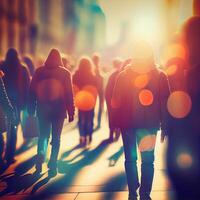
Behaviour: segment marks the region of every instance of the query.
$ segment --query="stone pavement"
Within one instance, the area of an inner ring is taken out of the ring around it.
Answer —
[[[106,117],[104,117],[102,124],[103,124],[102,128],[94,133],[94,138],[92,144],[86,148],[81,148],[77,145],[79,140],[78,133],[75,121],[74,123],[64,127],[61,142],[61,147],[59,163],[59,173],[56,177],[49,179],[47,175],[47,166],[45,165],[41,176],[34,174],[34,156],[36,153],[36,140],[31,143],[22,146],[22,135],[20,130],[19,132],[18,139],[17,162],[9,167],[5,172],[0,175],[0,200],[36,199],[67,200],[86,200],[90,199],[95,200],[126,200],[128,195],[126,180],[124,169],[124,158],[121,138],[116,142],[112,143],[108,143],[106,139],[108,138],[108,130]],[[155,166],[155,174],[152,193],[151,195],[153,200],[173,200],[173,191],[167,177],[164,160],[166,144],[160,144],[160,135],[158,135],[155,154],[156,155]],[[140,165],[140,159],[139,157],[138,166]]]

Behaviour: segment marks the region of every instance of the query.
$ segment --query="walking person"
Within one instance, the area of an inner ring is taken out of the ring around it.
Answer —
[[[120,73],[118,77],[113,91],[112,102],[112,106],[118,109],[118,125],[121,129],[125,156],[125,168],[129,192],[129,200],[137,200],[137,189],[139,189],[140,200],[151,200],[150,196],[154,174],[154,151],[157,132],[161,127],[162,135],[162,140],[169,130],[168,123],[167,100],[170,92],[167,78],[165,74],[156,67],[152,50],[149,44],[145,42],[139,42],[135,45],[135,49],[132,64],[126,67],[125,70]],[[141,156],[141,181],[138,180],[137,159],[137,152],[136,148],[138,145]]]
[[[51,152],[50,159],[48,163],[49,173],[50,176],[55,176],[57,173],[57,160],[60,147],[60,139],[64,121],[68,113],[68,121],[72,122],[74,118],[74,105],[72,87],[71,75],[69,71],[62,66],[62,62],[60,52],[56,49],[52,49],[49,54],[43,66],[39,67],[36,71],[31,82],[30,88],[29,101],[28,111],[31,116],[37,113],[39,124],[39,128],[40,136],[39,134],[37,153],[36,171],[41,173],[42,169],[42,165],[45,160],[47,151],[48,143],[50,135],[52,136],[51,145]]]
[[[110,131],[109,135],[109,139],[111,142],[118,139],[120,135],[120,130],[118,126],[117,128],[117,123],[116,121],[118,117],[117,115],[117,111],[116,109],[112,107],[111,102],[112,95],[115,84],[117,77],[122,69],[121,70],[123,62],[119,59],[115,59],[113,62],[113,65],[114,71],[110,76],[107,84],[105,90],[105,96],[107,107],[108,114],[109,126]]]
[[[17,137],[17,129],[20,122],[20,115],[22,110],[26,108],[27,102],[28,93],[30,81],[28,70],[21,63],[17,50],[13,48],[10,48],[7,52],[5,60],[2,64],[1,68],[4,74],[3,79],[8,96],[15,111],[18,122],[16,127],[16,124],[9,124],[9,128],[7,134],[7,143],[6,158],[7,164],[11,164],[15,162],[14,156],[15,156],[16,145]]]
[[[173,107],[174,104],[176,109],[178,107],[180,108],[174,111],[169,113],[172,114],[172,132],[168,137],[167,160],[167,165],[168,173],[174,188],[176,192],[176,200],[187,200],[189,199],[196,200],[200,199],[200,192],[199,188],[200,182],[200,135],[199,136],[200,128],[199,126],[200,122],[200,108],[199,104],[200,98],[200,30],[200,17],[196,16],[189,19],[184,25],[182,34],[184,39],[184,45],[188,54],[188,64],[186,72],[180,76],[181,84],[185,86],[184,91],[182,88],[177,90],[172,93],[171,100],[175,97],[174,102],[171,102]],[[186,66],[181,65],[182,69]],[[180,95],[176,97],[177,93]]]
[[[97,125],[96,129],[99,129],[101,126],[101,121],[103,109],[104,101],[104,79],[102,75],[101,76],[100,63],[100,55],[96,53],[92,56],[92,60],[94,64],[95,70],[94,69],[95,73],[95,74],[97,78],[99,88],[98,89],[100,94],[99,103],[98,115],[97,120]]]
[[[85,145],[92,142],[92,136],[94,127],[94,108],[95,110],[97,96],[99,96],[99,99],[102,99],[102,86],[103,85],[99,84],[98,78],[93,71],[93,65],[91,60],[87,57],[82,57],[79,62],[78,66],[78,70],[75,73],[73,77],[73,83],[76,87],[78,92],[76,94],[75,100],[77,108],[78,108],[78,122],[80,137],[80,143],[81,145]]]
[[[6,116],[8,118],[7,121],[13,121],[11,122],[15,123],[15,117],[14,110],[9,100],[5,89],[4,84],[2,79],[3,73],[4,72],[0,71],[0,168],[2,169],[5,164],[4,161],[3,155],[5,147],[4,140],[2,133],[5,131],[6,131],[6,125],[5,121]]]

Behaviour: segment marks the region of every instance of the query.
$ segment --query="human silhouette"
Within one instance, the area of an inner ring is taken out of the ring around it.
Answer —
[[[185,115],[178,118],[176,116],[172,116],[172,121],[171,119],[172,127],[171,134],[169,134],[169,137],[167,153],[167,164],[169,176],[172,182],[174,188],[176,192],[176,199],[181,200],[191,199],[196,200],[200,198],[200,193],[199,189],[200,181],[200,138],[199,134],[200,130],[199,126],[200,112],[200,108],[199,104],[200,98],[200,40],[199,36],[200,34],[200,16],[196,16],[191,18],[184,24],[183,28],[183,32],[184,44],[187,50],[188,54],[188,64],[186,73],[182,76],[182,80],[183,80],[186,87],[184,91],[188,97],[189,101],[183,98],[176,103],[182,105],[182,111],[189,106],[188,112]]]
[[[97,127],[95,128],[99,129],[101,126],[101,118],[103,109],[104,99],[104,79],[102,75],[101,76],[100,61],[100,55],[98,53],[94,53],[92,57],[92,60],[94,64],[95,68],[95,71],[94,69],[98,82],[100,95],[99,102],[99,107],[98,114]]]
[[[120,59],[116,59],[113,61],[113,65],[114,71],[110,76],[107,84],[105,90],[105,96],[107,107],[108,114],[109,126],[110,132],[109,136],[109,140],[112,141],[116,139],[116,140],[118,139],[120,135],[120,131],[118,127],[116,127],[116,121],[118,117],[117,114],[117,110],[111,106],[111,100],[113,91],[115,84],[116,79],[119,74],[120,73],[123,62]]]
[[[20,123],[20,114],[22,110],[26,108],[27,102],[28,93],[30,81],[28,70],[27,71],[26,67],[21,64],[19,56],[17,50],[13,48],[9,48],[7,52],[5,60],[2,64],[1,68],[4,74],[3,79],[8,96],[14,109],[16,113],[16,116],[18,120],[18,124]],[[7,134],[7,145],[6,156],[6,160],[8,164],[12,164],[16,160],[14,159],[16,147],[17,133],[17,129],[18,125],[17,126],[11,123],[10,122]]]
[[[100,99],[104,98],[102,96],[102,86],[99,82],[98,77],[95,75],[94,70],[93,64],[90,58],[86,57],[82,57],[79,62],[77,71],[75,73],[73,77],[73,83],[76,87],[77,92],[75,96],[75,99],[76,105],[78,109],[78,122],[80,137],[80,144],[83,145],[87,144],[92,142],[92,135],[94,127],[93,123],[94,119],[94,111],[96,103],[97,95]]]
[[[42,165],[45,160],[46,155],[47,151],[47,147],[50,135],[52,136],[51,145],[51,152],[50,159],[48,163],[49,173],[50,176],[55,176],[57,173],[57,159],[59,151],[60,145],[60,140],[61,132],[63,127],[64,119],[67,117],[66,110],[68,114],[68,118],[69,122],[73,121],[74,117],[74,107],[72,87],[71,75],[69,71],[62,67],[62,63],[60,54],[57,49],[51,49],[51,50],[43,66],[39,67],[36,71],[31,82],[30,89],[29,102],[28,111],[30,115],[34,115],[36,110],[39,123],[39,131],[40,133],[38,143],[36,169],[38,172],[42,172]]]
[[[4,150],[4,139],[2,134],[5,130],[6,131],[5,117],[7,116],[9,120],[14,122],[15,119],[14,110],[11,104],[9,99],[8,98],[4,85],[3,81],[1,75],[0,78],[0,167],[2,169],[4,165],[5,165],[3,156]],[[2,75],[3,77],[3,74],[0,70],[0,72]]]
[[[133,62],[129,65],[119,74],[115,84],[111,101],[111,105],[118,110],[118,125],[121,129],[125,156],[125,168],[129,192],[129,200],[133,200],[137,199],[137,189],[139,189],[140,200],[150,200],[150,194],[152,187],[154,172],[154,151],[157,132],[161,127],[163,138],[167,133],[168,129],[168,115],[166,106],[169,93],[169,87],[167,77],[163,72],[156,67],[152,50],[149,44],[143,41],[136,43],[133,57]],[[141,179],[140,184],[138,179],[137,160],[137,144],[141,155],[142,164],[141,162]]]

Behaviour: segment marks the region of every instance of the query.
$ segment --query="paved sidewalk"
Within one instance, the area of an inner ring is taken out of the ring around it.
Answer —
[[[106,117],[103,122],[103,127],[99,130],[95,132],[92,144],[86,148],[81,148],[77,145],[78,141],[78,131],[75,123],[65,127],[62,134],[61,147],[59,166],[59,174],[50,180],[47,175],[47,166],[45,165],[41,176],[34,174],[34,156],[36,153],[36,141],[26,146],[22,146],[22,136],[19,134],[17,157],[17,162],[8,168],[4,173],[0,175],[0,200],[23,199],[32,199],[81,200],[126,200],[128,195],[127,189],[126,178],[124,170],[124,158],[121,137],[118,142],[110,143],[107,142],[108,132]],[[156,155],[155,166],[155,176],[153,185],[152,198],[154,200],[173,200],[173,193],[166,172],[164,158],[166,145],[160,144],[158,136],[155,154]],[[140,166],[140,157],[137,165]]]

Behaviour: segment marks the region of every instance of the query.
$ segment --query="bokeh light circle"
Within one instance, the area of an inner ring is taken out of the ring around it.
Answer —
[[[178,155],[177,159],[177,163],[180,168],[185,169],[190,168],[192,166],[193,162],[192,156],[190,154],[186,153],[180,153],[182,154]]]
[[[175,118],[183,118],[187,116],[191,110],[192,104],[191,98],[190,97],[186,92],[182,91],[174,91],[169,97],[167,103],[167,108],[169,113]]]
[[[90,110],[94,109],[96,103],[96,99],[95,98],[90,92],[83,90],[81,91],[79,91],[75,96],[75,105],[79,110],[86,111],[90,111]]]
[[[149,76],[146,74],[142,74],[138,76],[133,80],[133,82],[134,86],[141,89],[147,86],[147,85],[149,81]]]
[[[156,136],[154,135],[148,135],[143,138],[141,140],[138,145],[138,147],[141,152],[148,151],[152,151],[155,147],[156,140]]]
[[[62,85],[59,80],[53,79],[47,79],[39,82],[37,86],[36,93],[38,98],[41,102],[54,101],[62,97],[63,93],[63,89],[64,90]]]
[[[168,67],[167,68],[165,71],[168,76],[172,76],[175,75],[178,69],[178,66],[176,65],[171,65]]]
[[[154,99],[153,94],[150,90],[146,89],[144,89],[140,91],[139,95],[139,99],[140,103],[144,106],[150,106],[153,102]]]

